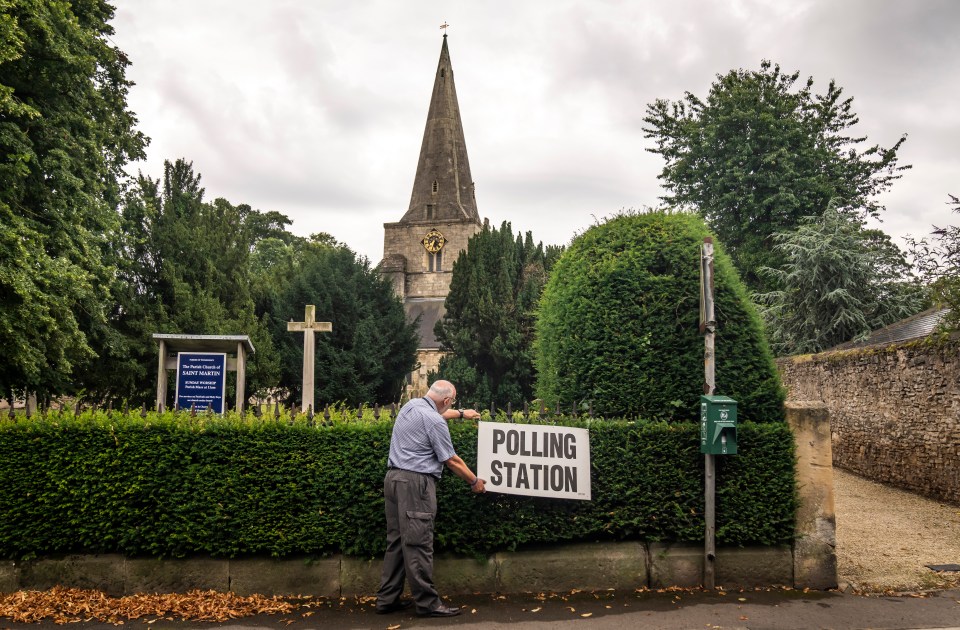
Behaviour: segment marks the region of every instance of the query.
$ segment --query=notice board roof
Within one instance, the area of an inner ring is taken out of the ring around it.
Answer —
[[[256,353],[254,347],[248,335],[199,335],[154,333],[153,338],[157,343],[164,341],[169,352],[212,352],[235,353],[238,343],[243,343],[248,354]]]

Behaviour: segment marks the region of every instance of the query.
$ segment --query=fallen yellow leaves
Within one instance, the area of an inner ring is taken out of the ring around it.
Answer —
[[[222,622],[232,619],[260,614],[286,614],[294,611],[297,606],[279,597],[266,597],[258,595],[243,597],[234,594],[195,590],[184,594],[140,594],[114,598],[98,591],[56,587],[47,591],[20,591],[0,596],[0,617],[8,617],[17,623],[31,623],[46,619],[58,624],[93,620],[123,625],[122,619],[154,618],[148,624],[159,619],[172,620]]]

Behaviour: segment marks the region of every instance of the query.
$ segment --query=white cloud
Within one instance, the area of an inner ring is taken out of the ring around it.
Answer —
[[[382,223],[398,220],[407,209],[441,40],[440,23],[450,22],[449,42],[480,213],[495,223],[505,220],[549,243],[562,243],[600,217],[623,208],[657,204],[662,161],[650,153],[641,129],[645,106],[656,98],[679,99],[686,90],[703,96],[716,75],[737,67],[756,68],[764,57],[815,79],[820,90],[833,78],[852,96],[869,142],[887,146],[909,132],[901,160],[915,166],[883,199],[888,208],[882,227],[894,236],[926,233],[931,225],[957,221],[944,203],[948,193],[958,194],[960,127],[958,75],[960,4],[949,0],[875,0],[780,2],[757,0],[652,2],[539,0],[506,4],[471,0],[337,2],[333,1],[168,0],[118,3],[113,40],[132,59],[130,104],[151,142],[146,163],[133,165],[156,178],[164,160],[186,157],[203,176],[208,195],[290,215],[295,233],[329,232],[375,262],[382,256]]]

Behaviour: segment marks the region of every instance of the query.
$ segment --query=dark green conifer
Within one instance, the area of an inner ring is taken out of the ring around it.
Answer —
[[[406,321],[402,304],[393,293],[390,285],[366,260],[325,233],[306,239],[294,239],[289,245],[273,240],[265,240],[254,255],[253,267],[258,270],[258,311],[269,318],[274,345],[279,350],[280,372],[279,385],[290,404],[301,400],[303,348],[303,335],[287,333],[287,321],[302,321],[306,304],[316,305],[316,320],[333,322],[332,332],[315,334],[315,399],[318,406],[343,402],[351,405],[392,403],[399,399],[405,377],[415,367],[417,340],[415,325]]]
[[[483,230],[470,239],[467,251],[461,253],[454,265],[450,291],[445,301],[446,314],[436,325],[435,332],[443,351],[451,353],[441,360],[438,376],[456,382],[460,399],[471,404],[519,405],[532,399],[535,376],[532,355],[532,345],[536,305],[545,282],[550,263],[556,258],[558,249],[535,244],[531,233],[513,235],[510,222],[504,222],[499,229],[485,225]]]

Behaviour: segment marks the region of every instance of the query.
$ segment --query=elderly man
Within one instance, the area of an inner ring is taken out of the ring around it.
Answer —
[[[481,415],[473,410],[455,410],[451,408],[456,399],[456,390],[449,381],[434,382],[425,397],[411,400],[399,412],[392,431],[387,473],[384,482],[385,506],[387,526],[387,544],[375,611],[380,614],[406,609],[415,603],[418,617],[445,617],[459,615],[459,607],[448,607],[443,604],[433,583],[433,530],[436,511],[436,482],[440,479],[444,465],[468,484],[473,493],[485,492],[485,482],[474,474],[454,450],[446,420],[454,417],[474,419]],[[409,581],[414,601],[401,599],[405,578]]]

